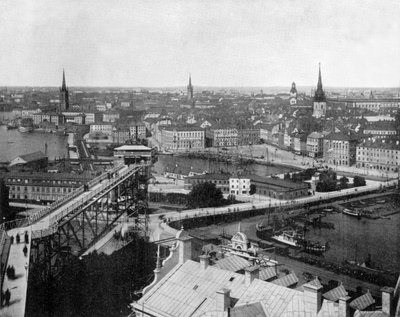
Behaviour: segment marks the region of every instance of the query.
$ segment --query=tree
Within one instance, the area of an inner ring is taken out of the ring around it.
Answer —
[[[356,187],[365,186],[366,184],[365,178],[360,176],[355,176],[353,180],[353,184],[355,188]]]
[[[340,189],[344,189],[348,188],[349,179],[346,177],[344,176],[339,179],[340,185],[339,184],[340,188]]]
[[[323,172],[322,171],[319,178],[319,182],[317,185],[316,189],[317,191],[322,192],[334,191],[336,190],[337,182],[337,177],[336,173],[332,170],[330,168],[330,170]]]
[[[250,187],[250,189],[249,194],[252,195],[256,193],[256,185],[255,184],[251,184]]]
[[[285,175],[284,173],[284,180],[290,180],[291,178],[290,173],[286,173]]]
[[[215,207],[223,205],[224,202],[223,195],[220,189],[218,189],[214,183],[206,182],[205,183],[197,184],[193,187],[191,191],[188,195],[187,203],[189,207],[194,208]]]

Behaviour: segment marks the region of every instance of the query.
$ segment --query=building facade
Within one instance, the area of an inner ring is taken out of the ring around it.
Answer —
[[[161,136],[161,145],[164,150],[173,152],[178,151],[194,150],[203,149],[205,145],[205,134],[203,129],[196,127],[165,126],[161,128],[160,134]]]
[[[311,134],[307,136],[307,155],[310,157],[317,158],[322,157],[323,153],[323,143],[325,135],[323,133],[317,132],[312,132]]]
[[[325,137],[324,141],[323,152],[324,150],[323,157],[326,163],[334,165],[345,166],[350,166],[356,163],[356,153],[357,139],[353,138],[351,135],[342,133],[332,133]]]
[[[390,142],[386,140],[375,140],[370,141],[366,141],[356,146],[356,156],[357,158],[356,167],[363,168],[367,171],[368,170],[378,170],[384,172],[398,172],[400,163],[400,148],[399,141]]]
[[[5,183],[9,190],[9,199],[14,201],[35,202],[52,202],[60,199],[64,196],[83,185],[92,179],[92,176],[88,175],[82,175],[66,173],[12,173],[7,174],[5,178]]]
[[[230,176],[227,174],[214,174],[210,173],[212,174],[205,174],[195,175],[184,178],[184,188],[188,190],[191,190],[194,185],[201,184],[207,182],[209,182],[215,184],[218,189],[220,189],[223,194],[229,194],[230,181],[229,180]]]

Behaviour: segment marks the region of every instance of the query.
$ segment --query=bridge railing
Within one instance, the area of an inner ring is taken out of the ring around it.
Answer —
[[[113,187],[124,178],[137,171],[140,167],[136,166],[132,166],[125,171],[121,174],[120,174],[115,178],[110,179],[110,182],[107,183],[98,188],[94,191],[90,192],[86,195],[79,201],[78,201],[64,209],[64,210],[53,217],[50,218],[50,225],[52,225],[64,217],[72,211],[75,210],[84,204],[100,194],[107,191]]]
[[[64,196],[60,199],[54,202],[48,206],[40,210],[29,216],[29,223],[33,223],[49,214],[55,209],[59,207],[66,202],[79,196],[84,192],[84,186],[80,186],[80,187],[68,194]],[[102,181],[108,177],[108,174],[112,174],[116,172],[121,169],[121,166],[117,166],[110,170],[93,179],[86,184],[90,187],[94,186]]]

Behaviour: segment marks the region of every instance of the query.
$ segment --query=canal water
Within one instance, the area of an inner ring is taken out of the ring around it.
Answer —
[[[66,157],[67,155],[67,137],[50,133],[22,133],[17,130],[19,129],[7,130],[5,124],[0,127],[0,162],[8,162],[20,155],[31,153],[37,151],[41,151],[45,154],[45,145],[47,142],[47,153],[50,161],[55,159],[53,158]]]
[[[191,170],[195,172],[200,172],[207,171],[211,173],[227,172],[232,173],[240,170],[245,173],[258,175],[261,176],[273,175],[277,174],[290,172],[298,170],[292,167],[275,165],[269,166],[257,164],[253,164],[237,166],[223,162],[219,162],[211,160],[189,158],[181,156],[163,155],[159,155],[158,162],[153,166],[153,171],[160,175],[166,171],[178,173]]]
[[[341,213],[332,213],[323,218],[323,222],[329,222],[334,223],[335,229],[310,229],[305,236],[309,239],[324,242],[328,241],[330,247],[328,251],[323,254],[323,257],[330,262],[340,264],[346,260],[350,260],[360,262],[364,262],[369,253],[371,256],[371,260],[374,266],[387,270],[400,271],[400,214],[391,215],[389,219],[365,219],[357,220],[357,218],[347,216]],[[233,235],[238,229],[238,223],[231,223],[222,225],[190,230],[195,234],[205,235],[226,233]],[[261,216],[242,220],[240,224],[241,230],[251,239],[259,240],[256,235],[255,226],[259,221],[266,220],[268,217]],[[400,206],[395,207],[391,206],[387,208],[400,209]]]

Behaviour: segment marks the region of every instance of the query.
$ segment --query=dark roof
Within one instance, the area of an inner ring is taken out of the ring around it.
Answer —
[[[83,174],[61,173],[57,173],[35,172],[11,172],[6,174],[5,175],[6,178],[13,178],[32,179],[36,179],[40,178],[42,180],[67,180],[71,179],[78,180],[85,180],[83,181],[89,180],[93,178],[93,176],[87,174]]]
[[[230,176],[229,174],[213,173],[209,173],[207,174],[196,175],[192,176],[186,178],[189,179],[197,179],[214,180],[229,180]]]
[[[279,179],[269,178],[256,175],[250,175],[249,177],[252,181],[267,184],[273,185],[279,187],[293,189],[297,189],[308,188],[308,185],[304,183],[297,183],[290,181]],[[243,178],[245,177],[240,177]]]
[[[18,157],[26,161],[27,162],[31,162],[44,159],[47,159],[48,157],[40,151],[36,151],[38,152],[35,152],[19,156]]]
[[[344,133],[341,132],[337,133],[331,133],[325,137],[325,140],[332,140],[349,141],[355,141],[356,139],[354,135],[352,134],[346,134]]]

